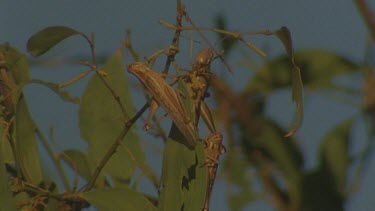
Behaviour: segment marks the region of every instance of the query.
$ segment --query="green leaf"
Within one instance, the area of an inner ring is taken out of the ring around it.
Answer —
[[[109,148],[114,142],[125,126],[124,121],[128,120],[134,113],[130,95],[127,84],[128,84],[124,71],[124,66],[122,62],[122,51],[120,48],[113,56],[103,67],[102,70],[108,76],[100,76],[96,74],[92,76],[83,94],[79,114],[79,123],[82,138],[86,140],[89,146],[88,151],[88,159],[96,163],[101,160]],[[105,166],[102,172],[110,174],[114,180],[129,181],[133,174],[137,166],[147,165],[145,156],[139,142],[139,137],[133,132],[134,126],[128,132],[116,152]],[[124,108],[127,115],[124,115],[118,103],[105,85],[100,77],[104,79],[118,97]]]
[[[198,141],[195,150],[196,151],[191,150],[183,144],[180,143],[171,139],[167,139],[166,145],[163,158],[162,181],[162,186],[159,206],[160,210],[202,210],[204,203],[207,185],[207,169],[205,165],[205,158],[203,148],[203,144]],[[178,128],[173,125],[171,131]]]
[[[73,170],[78,172],[78,174],[87,180],[90,178],[92,170],[91,172],[90,168],[93,166],[90,166],[90,164],[85,153],[81,151],[73,149],[68,149],[70,150],[64,150],[61,154],[60,156]]]
[[[349,146],[350,130],[353,123],[353,119],[352,118],[343,122],[326,135],[321,146],[321,160],[322,168],[326,169],[332,176],[338,192],[344,194],[347,180],[348,169],[350,161],[349,154]]]
[[[16,112],[15,127],[16,125],[16,148],[19,159],[21,163],[22,171],[24,175],[28,180],[33,182],[37,184],[42,181],[42,173],[39,155],[38,147],[35,135],[35,124],[31,116],[26,103],[25,99],[22,95],[17,105]]]
[[[123,210],[156,211],[157,209],[147,199],[145,196],[133,190],[124,188],[125,189],[100,189],[94,190],[87,192],[82,193],[82,197],[86,199],[89,203],[96,207],[99,210]]]
[[[38,79],[33,79],[29,82],[31,83],[35,83],[43,85],[49,88],[57,94],[63,101],[68,102],[74,103],[78,103],[80,102],[79,98],[71,96],[69,92],[61,89],[59,85],[54,83],[45,81]]]
[[[35,57],[37,57],[43,54],[49,50],[51,48],[57,44],[65,39],[70,37],[74,35],[82,34],[82,33],[71,28],[63,26],[52,26],[44,29],[36,33],[30,37],[27,43],[27,49],[30,54]]]
[[[4,129],[1,125],[0,127],[0,136],[1,134],[0,141],[0,200],[1,208],[5,210],[16,210],[16,208],[14,200],[12,197],[11,191],[9,185],[10,183],[8,174],[5,165],[8,161],[7,157],[3,155],[9,154],[10,151],[6,151],[9,150],[8,141],[4,140],[3,137],[5,138],[4,133]]]

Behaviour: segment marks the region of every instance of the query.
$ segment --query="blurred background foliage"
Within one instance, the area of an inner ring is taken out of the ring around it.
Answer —
[[[228,152],[224,159],[224,164],[221,172],[228,183],[227,192],[229,207],[233,210],[243,210],[251,201],[255,201],[260,198],[264,199],[278,210],[344,210],[346,203],[354,195],[366,168],[366,164],[373,152],[374,132],[374,70],[373,61],[373,38],[368,47],[369,51],[366,58],[359,62],[333,52],[322,49],[304,49],[295,52],[295,61],[302,71],[302,77],[304,88],[309,94],[322,92],[333,93],[331,97],[341,103],[357,102],[360,95],[364,101],[355,105],[360,112],[341,122],[325,134],[320,142],[317,168],[307,169],[304,159],[305,155],[300,146],[304,141],[296,136],[289,138],[282,137],[286,132],[285,126],[264,114],[269,97],[281,89],[290,88],[291,84],[290,70],[291,66],[289,58],[284,54],[268,60],[254,70],[254,75],[248,79],[246,88],[236,92],[230,89],[230,85],[219,79],[212,84],[216,102],[218,119],[224,126],[228,139]],[[366,126],[366,143],[360,152],[353,154],[351,147],[357,141],[352,133],[354,125],[363,120]],[[359,75],[364,79],[361,87],[355,87],[351,84],[341,84],[336,81],[341,77],[355,77]],[[368,24],[370,33],[375,29],[375,18],[369,15],[368,7],[362,7],[360,11]],[[221,42],[221,47],[227,55],[236,48],[236,40],[228,39]],[[218,16],[214,21],[217,28],[226,28],[225,18]],[[240,63],[250,68],[255,66],[250,58]],[[219,35],[218,40],[226,39],[223,35]],[[363,6],[362,1],[358,1],[359,6]]]

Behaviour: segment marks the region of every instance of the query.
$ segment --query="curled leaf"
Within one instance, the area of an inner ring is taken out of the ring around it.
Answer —
[[[30,54],[35,57],[37,57],[43,54],[49,50],[51,48],[68,37],[79,34],[83,34],[82,33],[71,28],[63,26],[52,26],[44,29],[36,33],[30,37],[27,43],[27,49]]]
[[[291,125],[289,130],[285,136],[285,137],[289,137],[294,134],[296,130],[300,127],[303,121],[303,85],[302,81],[300,68],[296,65],[294,58],[294,53],[292,41],[291,34],[288,28],[286,27],[281,27],[280,29],[274,32],[274,35],[278,37],[283,44],[292,64],[292,100],[296,105],[296,110],[294,119],[292,125]]]

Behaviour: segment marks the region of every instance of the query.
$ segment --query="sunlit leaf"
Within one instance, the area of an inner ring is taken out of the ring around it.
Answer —
[[[149,202],[145,196],[131,189],[100,189],[94,190],[87,192],[82,193],[82,197],[86,199],[89,203],[96,207],[99,210],[128,210],[151,211],[156,211],[157,209]]]
[[[34,130],[35,124],[31,116],[26,103],[25,99],[22,95],[17,105],[15,122],[16,124],[16,147],[20,162],[22,163],[22,171],[25,176],[30,180],[37,184],[42,181],[42,173],[39,155],[39,152]]]
[[[122,62],[122,52],[120,48],[114,55],[103,67],[102,69],[108,76],[100,76],[97,74],[93,75],[88,84],[82,97],[79,115],[79,123],[82,138],[86,140],[89,146],[88,151],[88,158],[96,163],[100,161],[107,152],[109,148],[115,141],[125,126],[124,121],[128,120],[134,113],[134,109],[132,105],[130,94],[128,89],[126,76],[124,73],[124,66]],[[131,129],[122,141],[116,152],[105,166],[102,172],[110,174],[114,180],[129,181],[133,174],[137,166],[147,165],[146,159],[143,151],[139,143],[139,138]],[[101,77],[105,80],[118,97],[125,110],[127,116],[125,116],[117,102],[110,91],[104,84]]]
[[[338,191],[344,194],[345,189],[347,180],[348,170],[350,160],[349,155],[349,147],[350,129],[353,123],[353,118],[343,122],[326,135],[323,142],[321,146],[321,156],[322,168],[326,168],[332,176],[336,185]]]
[[[71,28],[63,26],[52,26],[44,29],[36,33],[30,37],[27,43],[27,49],[28,51],[31,55],[36,57],[41,55],[48,51],[51,48],[60,42],[67,38],[71,37],[71,36],[80,34],[82,33]]]

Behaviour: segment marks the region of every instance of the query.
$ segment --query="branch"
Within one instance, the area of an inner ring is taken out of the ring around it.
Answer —
[[[179,28],[182,28],[182,17],[186,15],[186,12],[184,4],[178,3],[177,8],[176,24],[177,28],[176,28],[174,36],[172,40],[172,43],[169,49],[168,54],[167,60],[163,71],[162,72],[166,74],[168,73],[170,66],[171,62],[173,62],[178,51],[180,36],[182,30]]]

